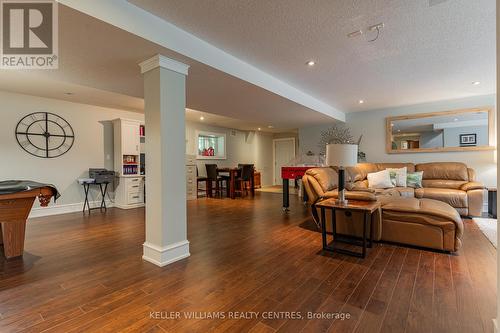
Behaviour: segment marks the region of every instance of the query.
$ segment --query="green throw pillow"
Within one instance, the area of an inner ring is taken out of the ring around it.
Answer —
[[[395,187],[397,184],[397,179],[396,181],[397,173],[393,168],[393,170],[389,170],[390,180],[391,178],[391,182]]]
[[[404,168],[388,168],[385,170],[389,170],[389,173],[393,186],[398,187],[407,187],[407,167],[402,167]]]
[[[418,171],[420,172],[412,172],[414,173],[408,172],[407,175],[407,187],[417,188],[421,188],[422,186],[423,171]]]

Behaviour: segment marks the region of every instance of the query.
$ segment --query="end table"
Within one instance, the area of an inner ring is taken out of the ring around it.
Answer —
[[[361,201],[349,200],[347,204],[342,204],[336,203],[336,199],[332,198],[317,202],[314,206],[320,209],[321,214],[320,218],[322,227],[322,238],[323,250],[331,252],[337,252],[362,258],[366,257],[367,242],[369,243],[368,247],[372,248],[373,238],[373,213],[377,211],[380,207],[380,203],[377,201]],[[348,239],[343,237],[339,237],[336,232],[336,216],[335,212],[338,210],[345,211],[359,211],[363,212],[363,232],[361,241],[353,239]],[[332,213],[332,232],[333,240],[329,244],[327,240],[326,223],[326,211],[328,208]],[[335,247],[335,243],[338,242],[346,243],[363,247],[361,253]],[[368,234],[368,227],[369,229],[369,237]]]

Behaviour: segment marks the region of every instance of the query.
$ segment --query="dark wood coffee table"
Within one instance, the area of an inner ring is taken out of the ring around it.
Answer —
[[[373,213],[379,209],[380,203],[376,201],[358,201],[350,200],[345,205],[337,203],[335,198],[320,201],[314,205],[321,210],[320,216],[322,231],[322,240],[323,250],[331,252],[337,252],[362,258],[366,257],[367,242],[369,243],[368,247],[372,248],[373,238]],[[359,211],[363,212],[363,233],[361,241],[352,237],[346,238],[345,236],[339,237],[336,232],[336,216],[335,212],[338,210],[345,211]],[[335,247],[335,243],[339,242],[346,243],[363,247],[361,253]],[[328,209],[332,211],[332,217],[331,221],[332,225],[332,233],[327,233],[326,228],[326,210]],[[327,241],[327,234],[333,235],[333,240],[330,242]],[[369,237],[367,234],[368,227],[370,230]]]

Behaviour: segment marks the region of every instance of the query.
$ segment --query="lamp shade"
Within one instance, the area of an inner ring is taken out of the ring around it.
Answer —
[[[329,166],[346,167],[351,166],[355,166],[357,163],[358,145],[354,144],[327,144],[326,149],[326,164]]]

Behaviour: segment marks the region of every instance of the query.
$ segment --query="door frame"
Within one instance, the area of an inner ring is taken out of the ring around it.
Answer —
[[[293,155],[296,156],[296,138],[294,137],[289,137],[287,138],[283,138],[273,139],[273,185],[277,185],[276,182],[276,145],[275,147],[276,142],[281,141],[290,141],[290,139],[293,143]]]

